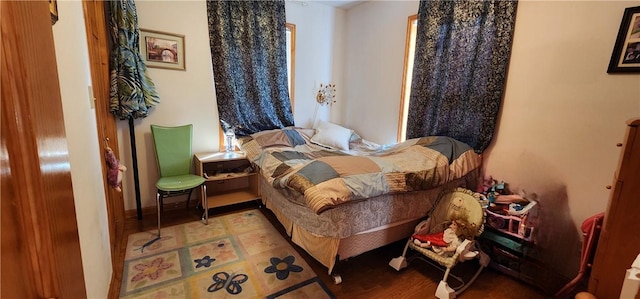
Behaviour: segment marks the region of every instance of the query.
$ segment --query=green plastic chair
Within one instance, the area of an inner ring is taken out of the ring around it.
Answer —
[[[146,246],[160,238],[161,218],[162,207],[164,198],[169,197],[187,194],[187,208],[192,193],[195,188],[201,187],[203,194],[206,194],[206,189],[205,178],[191,173],[191,169],[193,156],[192,149],[192,139],[193,125],[189,124],[184,126],[168,127],[156,125],[151,125],[151,130],[153,138],[156,157],[160,177],[156,183],[157,191],[157,209],[158,233],[156,239],[149,242]],[[204,218],[205,224],[208,224],[208,214],[205,209]]]

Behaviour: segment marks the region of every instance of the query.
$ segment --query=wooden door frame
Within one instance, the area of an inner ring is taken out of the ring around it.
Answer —
[[[88,50],[96,117],[98,132],[98,141],[101,147],[108,146],[113,150],[117,157],[119,157],[119,148],[116,119],[109,111],[109,93],[110,85],[109,62],[109,41],[105,3],[101,0],[83,0],[83,7],[87,39]],[[106,175],[108,167],[105,159],[101,159],[101,163],[105,193],[109,231],[109,237],[113,270],[109,298],[116,298],[119,290],[115,290],[114,285],[119,285],[123,261],[121,255],[121,251],[124,235],[124,224],[125,218],[123,193],[115,190],[108,185]]]

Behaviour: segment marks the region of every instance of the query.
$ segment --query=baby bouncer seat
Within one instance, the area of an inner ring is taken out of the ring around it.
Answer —
[[[444,268],[444,275],[438,286],[435,294],[437,298],[454,298],[463,291],[477,278],[480,273],[489,263],[490,259],[488,255],[484,253],[476,243],[475,238],[481,234],[484,228],[485,214],[485,206],[480,194],[464,188],[457,188],[441,193],[433,207],[428,214],[428,218],[417,225],[414,234],[408,240],[401,257],[391,259],[389,265],[398,271],[406,267],[408,263],[416,259],[425,261],[435,266],[440,265]],[[462,237],[450,246],[452,252],[446,253],[436,246],[430,246],[415,239],[425,239],[420,236],[440,233],[449,227],[452,220],[463,219],[469,229],[466,239]],[[466,283],[461,277],[450,274],[450,270],[459,262],[463,262],[472,259],[479,259],[479,268]],[[447,282],[448,277],[452,277],[459,282],[452,289]],[[406,258],[409,247],[417,252],[414,256]]]

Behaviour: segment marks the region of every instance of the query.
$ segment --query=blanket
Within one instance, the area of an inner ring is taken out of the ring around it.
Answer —
[[[260,132],[240,139],[240,147],[258,168],[262,176],[275,188],[288,188],[304,194],[305,204],[319,214],[323,211],[351,201],[364,199],[384,194],[416,191],[433,188],[462,177],[479,167],[481,160],[471,147],[452,138],[441,136],[432,136],[412,139],[394,145],[374,146],[356,137],[351,143],[349,151],[341,151],[311,143],[312,129],[294,128],[286,128]]]

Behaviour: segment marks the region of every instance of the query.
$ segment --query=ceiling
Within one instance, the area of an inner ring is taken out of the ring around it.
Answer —
[[[338,8],[347,9],[348,9],[368,0],[326,0],[328,1],[322,0],[288,0],[293,2],[297,2],[302,5],[305,6],[307,5],[307,2],[317,2],[326,5]]]
[[[323,3],[324,4],[335,7],[346,9],[348,9],[357,5],[367,0],[349,0],[335,1],[331,0],[333,1],[322,1]]]

